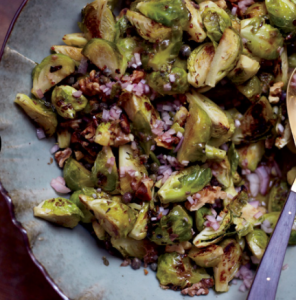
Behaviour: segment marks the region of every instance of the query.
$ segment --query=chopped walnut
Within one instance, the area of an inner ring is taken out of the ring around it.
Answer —
[[[284,83],[282,82],[276,82],[271,88],[270,86],[270,90],[268,99],[270,103],[275,104],[279,102],[282,90],[282,88],[284,85]]]
[[[216,199],[226,199],[227,195],[227,193],[221,190],[221,187],[217,186],[207,186],[202,190],[200,191],[196,194],[192,196],[195,201],[192,205],[188,200],[185,204],[186,208],[190,210],[191,211],[195,211],[199,209],[207,203],[212,204],[214,204]]]
[[[78,161],[82,159],[84,156],[84,154],[80,151],[74,151],[76,160]]]
[[[78,84],[79,88],[83,93],[84,94],[88,96],[92,96],[100,94],[101,90],[100,92],[99,78],[96,77],[96,71],[92,70],[94,71],[91,71],[89,77],[83,78],[79,80]]]
[[[64,149],[66,150],[56,152],[55,157],[56,160],[60,168],[63,168],[65,161],[71,156],[72,152],[73,151],[69,148]]]
[[[279,149],[281,149],[287,145],[292,139],[292,135],[290,126],[288,121],[287,120],[284,129],[284,131],[280,136],[276,138],[275,142],[275,146]]]
[[[217,0],[219,1],[215,1],[215,5],[216,3],[220,8],[225,9],[227,8],[227,5],[225,0]]]
[[[120,266],[125,267],[129,265],[131,265],[131,259],[128,258],[126,259],[122,262]]]
[[[136,83],[139,83],[143,78],[144,80],[145,74],[143,71],[138,71],[137,70],[133,71],[133,73],[131,79],[132,83],[138,84]]]
[[[207,295],[209,292],[208,288],[212,287],[214,283],[213,279],[209,278],[211,279],[203,279],[198,283],[193,284],[191,287],[183,289],[181,292],[184,295],[188,295],[192,297],[196,295],[196,296],[203,295]]]
[[[159,285],[161,289],[165,290],[169,289],[169,286],[161,285],[162,284]]]
[[[81,135],[85,137],[85,139],[89,140],[91,142],[95,141],[94,140],[94,138],[96,130],[93,125],[93,124],[89,126],[86,129],[81,132]]]

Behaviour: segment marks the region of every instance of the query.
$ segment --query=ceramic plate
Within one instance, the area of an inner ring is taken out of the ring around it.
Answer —
[[[61,39],[65,33],[78,32],[77,22],[80,17],[81,8],[86,4],[88,0],[29,0],[23,8],[16,22],[6,45],[0,65],[0,132],[2,139],[2,148],[0,158],[0,177],[4,186],[9,192],[15,207],[16,218],[23,226],[27,232],[34,256],[45,268],[53,280],[68,298],[76,299],[116,300],[120,299],[139,300],[150,299],[159,300],[166,299],[175,300],[186,299],[178,292],[160,289],[155,273],[149,270],[149,274],[144,276],[143,268],[135,272],[129,267],[120,267],[122,260],[111,256],[102,248],[98,244],[85,228],[79,225],[73,230],[63,228],[33,217],[32,208],[44,199],[57,196],[50,186],[51,179],[61,175],[61,171],[55,163],[50,164],[51,155],[50,150],[55,143],[54,139],[37,140],[35,126],[23,112],[13,102],[17,93],[22,93],[30,95],[31,84],[31,73],[34,66],[50,53],[50,47],[55,44],[62,44]],[[286,299],[295,299],[296,249],[289,247],[285,260],[290,267],[282,273],[277,296],[277,300]],[[246,298],[247,294],[238,291],[239,284],[231,287],[229,293],[217,294],[213,291],[204,299],[211,300],[242,300]],[[109,267],[104,265],[102,255],[110,261]]]

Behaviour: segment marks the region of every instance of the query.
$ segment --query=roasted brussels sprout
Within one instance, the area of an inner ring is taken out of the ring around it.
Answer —
[[[241,25],[241,37],[247,40],[246,47],[251,51],[253,55],[263,59],[270,60],[276,59],[279,57],[279,53],[278,49],[283,46],[283,38],[278,29],[275,28],[268,24],[265,24],[264,18],[260,17],[254,17],[254,18],[242,20]]]
[[[227,117],[223,110],[216,104],[212,101],[203,95],[195,92],[196,91],[191,90],[190,93],[187,93],[186,96],[190,104],[193,102],[195,103],[207,113],[212,122],[212,129],[211,136],[214,137],[219,137],[222,135],[226,134],[230,128],[230,125]]]
[[[182,28],[186,28],[189,20],[189,13],[186,8],[185,4],[180,0],[152,0],[148,1],[139,2],[136,7],[142,14],[151,19],[166,26],[171,27],[178,25],[182,27]]]
[[[129,10],[127,10],[126,15],[126,16],[131,23],[131,24],[135,26],[139,35],[143,38],[153,43],[156,42],[160,42],[170,37],[171,32],[171,28],[167,27],[148,18],[137,12]]]
[[[275,181],[274,185],[270,191],[268,198],[268,211],[271,212],[280,212],[282,209],[288,196],[289,190],[287,183],[288,182],[282,181]]]
[[[71,33],[73,34],[68,34],[64,35],[62,40],[66,45],[76,47],[84,47],[87,42],[87,39],[85,37],[83,33]]]
[[[147,235],[147,231],[148,227],[147,228],[148,220],[148,215],[149,207],[149,203],[143,203],[143,204],[139,213],[137,217],[137,219],[134,226],[132,230],[129,234],[129,238],[130,237],[136,240],[140,240],[144,239]]]
[[[170,72],[160,72],[162,71],[153,72],[147,76],[147,81],[150,87],[160,94],[163,95],[168,95],[181,94],[186,93],[187,89],[188,91],[189,85],[187,79],[187,72],[183,69],[177,67],[173,67]],[[170,75],[174,77],[174,82],[170,82]]]
[[[220,262],[214,269],[215,289],[218,292],[227,292],[229,288],[228,283],[232,280],[239,269],[242,257],[242,252],[241,248],[239,244],[236,240],[232,239],[225,239],[219,246],[223,248],[224,253]]]
[[[21,106],[29,117],[34,121],[40,126],[43,128],[46,135],[50,137],[51,136],[55,133],[57,126],[58,122],[57,121],[57,115],[53,112],[51,108],[50,108],[45,105],[45,101],[37,99],[32,99],[27,96],[24,94],[17,94],[15,99],[14,102]]]
[[[111,237],[111,245],[121,253],[123,257],[127,258],[128,257],[135,257],[141,259],[143,259],[147,251],[146,248],[147,241],[145,240],[136,240],[132,238],[127,237],[125,238],[117,238]]]
[[[200,167],[197,165],[185,169],[173,175],[171,175],[158,192],[158,195],[162,203],[179,202],[185,201],[189,194],[193,194],[199,191],[205,187],[210,181],[212,176],[210,168],[205,169]]]
[[[82,189],[84,187],[94,187],[94,183],[91,178],[91,172],[87,170],[84,166],[74,159],[70,157],[66,161],[63,171],[63,176],[66,182],[66,184],[70,189],[74,191]]]
[[[215,244],[221,240],[226,234],[227,229],[231,226],[232,220],[232,212],[226,209],[220,212],[219,216],[223,219],[221,220],[219,229],[215,230],[211,227],[206,227],[194,238],[193,243],[197,248],[202,248]]]
[[[43,94],[51,89],[55,85],[75,71],[75,62],[69,57],[63,54],[52,54],[43,59],[41,63],[35,66],[32,73],[33,81],[33,87],[31,91],[33,95],[39,98],[43,98]]]
[[[263,141],[259,141],[259,142],[247,145],[238,149],[237,151],[239,155],[239,166],[242,168],[246,168],[252,171],[253,172],[255,171],[265,152],[265,146]]]
[[[210,246],[203,248],[198,248],[194,247],[189,251],[188,255],[198,266],[207,268],[211,267],[215,267],[222,259],[224,252],[222,247],[217,245],[210,245]]]
[[[82,11],[82,15],[83,19],[81,24],[80,22],[80,28],[84,33],[86,38],[89,40],[93,38],[101,38],[108,41],[113,41],[115,36],[115,19],[110,8],[109,8],[107,0],[95,0],[95,1],[86,5]]]
[[[85,46],[82,51],[83,55],[90,59],[92,63],[96,65],[99,69],[103,70],[107,69],[111,71],[111,76],[114,78],[122,76],[125,72],[127,67],[127,61],[125,57],[121,54],[118,48],[114,43],[98,38],[94,38],[89,41]]]
[[[78,196],[82,202],[89,210],[93,212],[95,216],[106,231],[111,237],[116,238],[126,238],[133,227],[136,220],[135,212],[125,204],[116,202],[108,199],[103,199],[97,200],[90,197],[83,195]]]
[[[34,208],[34,217],[38,217],[65,227],[74,228],[78,223],[84,216],[80,209],[77,206],[67,199],[59,197],[60,198],[55,198],[49,199],[44,201]]]
[[[158,260],[158,266],[156,275],[161,285],[174,285],[172,286],[183,288],[189,285],[200,282],[201,280],[206,278],[210,278],[210,277],[203,268],[193,268],[188,257],[179,254],[175,252],[171,253],[166,253],[160,256]]]
[[[96,187],[102,188],[106,192],[113,192],[117,189],[119,182],[118,173],[115,159],[111,147],[105,146],[98,154],[94,164],[92,168],[92,180],[95,184]]]
[[[51,50],[59,54],[63,54],[69,57],[78,63],[82,60],[83,56],[81,52],[82,52],[82,48],[80,48],[69,46],[67,46],[55,45],[51,47]]]
[[[252,253],[257,259],[261,259],[262,258],[268,243],[268,237],[266,233],[263,230],[259,229],[254,229],[253,231],[249,233],[246,237],[246,241],[248,245],[248,246]]]
[[[151,237],[151,241],[159,245],[175,244],[184,241],[189,241],[192,237],[192,231],[191,231],[193,224],[192,219],[180,205],[176,205],[170,212],[167,216],[163,216],[160,220],[159,225],[154,229]]]
[[[260,66],[259,62],[244,55],[240,55],[240,58],[237,64],[234,68],[227,76],[231,81],[237,85],[239,85],[243,83],[255,75],[258,71],[260,67]]]
[[[207,35],[211,40],[213,43],[217,42],[217,44],[220,40],[222,36],[225,29],[231,27],[232,23],[230,18],[226,11],[222,9],[217,5],[214,2],[214,5],[206,7],[205,8],[202,13],[202,17],[203,23],[205,27]]]
[[[259,100],[262,90],[261,83],[258,77],[256,75],[249,80],[242,84],[236,86],[239,91],[240,92],[247,98],[252,102],[257,102],[255,101]]]
[[[206,218],[207,215],[212,215],[212,213],[211,209],[205,206],[204,206],[200,208],[195,212],[195,224],[198,231],[199,232],[201,232],[205,227],[204,223],[205,223],[207,219]]]
[[[180,149],[178,150],[177,158],[179,162],[186,161],[194,162],[197,161],[206,161],[205,148],[206,143],[210,140],[212,123],[211,119],[205,111],[198,105],[197,97],[186,94],[190,96],[189,114],[185,126],[184,139]]]
[[[206,37],[206,35],[199,10],[192,4],[190,0],[185,0],[185,4],[187,9],[189,12],[189,22],[187,26],[188,27],[183,30],[187,31],[187,32],[189,36],[189,40],[192,40],[199,43],[204,41]]]
[[[295,2],[290,0],[267,0],[265,1],[267,12],[268,10],[268,14],[271,24],[278,28],[283,32],[287,34],[293,32],[295,32],[296,28],[295,24],[296,6]]]
[[[240,37],[233,28],[225,28],[224,32],[217,48],[213,59],[211,65],[211,67],[206,79],[205,84],[211,87],[215,87],[216,83],[226,76],[228,72],[232,70],[236,65],[242,51],[242,43]]]
[[[78,97],[74,94],[78,92],[77,91],[76,89],[70,86],[64,85],[59,86],[55,87],[52,93],[51,100],[52,103],[56,109],[57,113],[64,118],[69,119],[74,119],[76,116],[76,112],[83,110],[86,106],[88,101],[82,94]]]
[[[215,54],[215,48],[213,44],[211,43],[205,43],[196,48],[190,55],[187,62],[187,67],[189,72],[188,75],[188,82],[193,86],[197,88],[205,86],[205,82],[208,74],[210,70],[211,63]]]
[[[268,13],[266,7],[265,2],[257,2],[259,3],[255,3],[248,7],[245,13],[243,14],[247,17],[245,18],[262,17],[266,17]]]

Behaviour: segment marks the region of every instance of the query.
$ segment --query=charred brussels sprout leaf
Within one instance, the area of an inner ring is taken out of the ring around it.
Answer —
[[[137,219],[133,228],[129,235],[132,239],[139,240],[141,240],[145,238],[147,234],[148,215],[149,207],[149,203],[143,203],[142,207],[138,214]]]
[[[54,89],[52,94],[51,101],[54,106],[55,107],[58,114],[64,118],[70,119],[74,119],[76,116],[76,112],[83,110],[86,106],[88,102],[88,100],[82,95],[79,97],[72,96],[78,91],[74,88],[70,86],[62,85],[63,86],[58,86]]]
[[[63,54],[69,57],[78,63],[82,60],[83,56],[81,52],[82,52],[82,48],[80,48],[69,46],[65,46],[55,45],[51,47],[51,50],[59,54]]]
[[[211,278],[204,269],[200,268],[194,269],[190,262],[190,259],[179,254],[175,252],[171,253],[166,253],[160,256],[158,260],[158,264],[157,275],[156,275],[161,285],[167,285],[171,284],[176,287],[180,287],[183,288],[189,285],[200,282],[201,280],[207,278]]]
[[[198,266],[207,268],[211,267],[215,267],[222,259],[224,252],[222,247],[217,245],[213,245],[203,248],[198,248],[194,247],[190,250],[188,255]]]
[[[78,223],[84,216],[80,209],[77,206],[67,199],[59,197],[60,198],[55,198],[49,199],[44,201],[34,208],[34,217],[38,217],[65,227],[74,228]]]
[[[93,38],[85,46],[82,51],[83,55],[87,57],[94,64],[101,70],[109,69],[113,78],[122,76],[125,72],[127,67],[127,61],[125,57],[121,54],[117,46],[113,43],[109,41],[97,38]]]
[[[287,33],[295,32],[296,30],[295,22],[296,10],[296,5],[294,1],[288,0],[266,0],[265,2],[268,13],[269,18],[272,25],[279,28],[282,32]]]
[[[220,245],[223,249],[224,255],[223,253],[222,259],[218,265],[214,268],[215,290],[218,292],[227,292],[229,288],[228,283],[232,280],[239,269],[241,261],[242,255],[242,251],[240,246],[238,242],[233,239],[225,239]]]
[[[188,82],[193,86],[197,88],[205,86],[205,84],[206,78],[210,70],[211,63],[215,54],[215,48],[213,44],[211,43],[205,43],[196,48],[190,55],[187,62],[187,67],[189,72],[188,75]]]
[[[246,236],[246,241],[252,253],[257,259],[261,259],[263,256],[263,255],[268,243],[268,237],[264,231],[260,229],[256,229],[254,230]]]
[[[186,27],[189,20],[189,14],[184,3],[180,0],[152,0],[148,1],[137,3],[137,9],[143,14],[147,17],[153,20],[166,26],[171,27],[177,24],[184,28]]]
[[[33,87],[31,91],[37,98],[42,98],[44,93],[48,91],[55,85],[71,74],[75,71],[75,62],[69,57],[63,54],[52,54],[43,59],[43,61],[34,68],[32,73],[33,81]]]
[[[158,192],[158,195],[162,203],[179,202],[185,201],[189,194],[193,194],[199,191],[205,187],[210,181],[212,177],[211,169],[207,168],[207,169],[202,168],[196,165],[180,171],[176,174],[170,176],[163,186],[162,186]]]
[[[17,94],[14,102],[16,103],[23,108],[27,115],[40,126],[44,129],[45,133],[50,137],[51,136],[55,133],[57,126],[58,123],[56,114],[52,111],[53,110],[45,105],[45,101],[37,99],[32,99],[27,96],[23,94]]]
[[[117,238],[111,237],[111,245],[121,253],[123,257],[127,258],[128,257],[135,257],[141,259],[143,259],[146,254],[147,250],[146,246],[147,242],[146,240],[136,240],[132,238],[126,237],[128,238]]]
[[[115,159],[111,147],[105,146],[98,154],[92,169],[92,179],[96,186],[97,187],[101,188],[106,192],[114,192],[117,188],[119,181],[117,168]]]
[[[63,172],[63,176],[65,180],[68,187],[73,191],[78,190],[84,187],[94,187],[94,184],[91,178],[91,172],[89,171],[77,161],[71,157],[66,161]]]
[[[192,237],[192,233],[191,229],[193,224],[192,219],[180,205],[173,208],[167,216],[163,216],[160,220],[158,227],[156,227],[150,240],[159,245],[175,244],[184,241],[189,241]]]
[[[95,1],[86,5],[82,12],[83,20],[80,25],[81,29],[84,33],[86,38],[89,40],[93,38],[101,38],[109,41],[113,41],[115,36],[115,19],[110,8],[109,8],[107,0],[95,0]]]
[[[230,163],[232,176],[234,175],[237,169],[239,163],[239,159],[240,157],[236,149],[235,148],[234,144],[232,143],[228,151],[228,159]]]
[[[87,42],[87,39],[85,37],[83,33],[71,33],[73,34],[68,34],[64,35],[62,40],[66,45],[76,47],[84,47]]]
[[[268,201],[268,211],[271,212],[280,212],[282,209],[284,205],[288,195],[289,189],[286,181],[276,181],[271,190],[269,194]]]
[[[242,84],[236,86],[239,91],[240,92],[247,98],[252,102],[257,102],[255,101],[259,100],[262,90],[261,83],[258,77],[256,75],[249,80]]]
[[[247,40],[246,47],[251,51],[253,55],[263,59],[270,60],[278,59],[279,55],[278,49],[283,46],[283,38],[278,29],[275,28],[268,24],[265,24],[265,19],[258,17],[254,17],[254,18],[242,20],[241,25],[241,37]]]
[[[139,35],[144,39],[148,40],[148,41],[153,43],[158,42],[160,42],[170,37],[171,32],[171,28],[167,27],[148,18],[137,12],[129,10],[127,10],[126,15],[126,16],[133,26],[135,26]]]
[[[135,212],[125,204],[106,199],[102,199],[98,200],[92,198],[84,195],[80,195],[80,199],[87,208],[93,212],[95,216],[106,231],[111,237],[116,238],[126,238],[133,227],[136,220]]]

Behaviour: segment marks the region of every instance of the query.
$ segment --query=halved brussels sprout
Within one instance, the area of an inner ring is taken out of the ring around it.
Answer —
[[[77,206],[67,199],[59,197],[60,198],[55,198],[49,199],[44,201],[34,208],[34,217],[38,217],[65,227],[74,228],[78,223],[84,216],[80,209]]]
[[[202,248],[215,244],[221,240],[226,234],[227,229],[229,228],[232,222],[232,212],[229,210],[225,209],[218,215],[223,218],[221,220],[219,229],[215,230],[211,227],[206,227],[194,238],[193,243],[197,248]]]
[[[268,211],[271,212],[280,212],[282,209],[286,201],[289,191],[289,189],[287,183],[288,182],[276,180],[270,192],[268,198]]]
[[[214,268],[215,290],[218,292],[227,292],[229,289],[228,283],[232,280],[239,269],[241,263],[242,253],[241,247],[237,241],[233,239],[225,239],[219,246],[223,248],[224,253],[221,262]]]
[[[185,0],[185,4],[187,9],[188,10],[190,15],[189,18],[189,22],[187,28],[183,29],[188,32],[189,38],[189,40],[192,40],[199,43],[204,41],[206,37],[206,34],[203,28],[203,25],[201,16],[199,10],[192,4],[190,0]]]
[[[162,95],[169,95],[182,94],[186,93],[189,87],[189,85],[187,79],[187,72],[183,69],[177,67],[173,67],[170,72],[165,72],[159,71],[150,73],[147,77],[147,81],[150,87],[157,92]],[[173,75],[175,79],[173,83],[170,80],[170,75]]]
[[[279,58],[279,53],[278,49],[283,46],[283,38],[278,29],[275,28],[268,24],[265,24],[265,19],[261,17],[254,17],[254,18],[242,20],[241,25],[241,37],[247,40],[246,47],[251,51],[253,55],[263,59],[269,60],[273,60]]]
[[[17,94],[15,99],[14,102],[21,106],[29,117],[34,121],[40,126],[43,128],[47,136],[51,136],[55,133],[57,126],[58,122],[57,121],[57,115],[53,112],[51,108],[50,108],[45,105],[45,101],[37,99],[32,99],[25,95],[26,94],[19,94],[21,93]]]
[[[82,16],[83,18],[82,23],[80,23],[81,30],[84,32],[86,38],[89,40],[93,38],[101,38],[108,41],[113,41],[115,36],[115,19],[110,8],[109,8],[107,0],[96,0],[91,3],[87,4],[82,11]]]
[[[265,2],[268,13],[269,18],[271,24],[277,27],[283,32],[287,34],[292,33],[290,32],[295,32],[296,28],[295,20],[296,12],[296,5],[294,1],[288,0],[266,0]]]
[[[86,44],[88,40],[85,37],[83,33],[71,33],[73,34],[68,34],[64,35],[62,40],[66,45],[76,47],[84,47]]]
[[[149,203],[143,203],[142,207],[138,214],[137,219],[134,226],[132,230],[129,234],[129,238],[130,237],[136,240],[140,240],[144,239],[147,235],[147,231],[148,227],[147,228],[148,220],[148,215],[149,207]]]
[[[63,176],[65,180],[66,184],[70,189],[74,191],[82,189],[84,187],[94,187],[94,183],[91,178],[91,172],[88,170],[76,160],[70,157],[66,161],[63,171]]]
[[[96,187],[102,188],[106,192],[113,192],[116,190],[119,183],[118,173],[115,159],[111,147],[105,146],[98,154],[94,164],[92,168],[92,179]]]
[[[215,48],[213,44],[211,43],[205,43],[196,48],[190,55],[187,62],[187,67],[189,72],[188,75],[188,82],[193,86],[197,88],[205,86],[205,84],[206,78],[210,70],[211,63],[215,54]]]
[[[74,96],[77,91],[76,89],[70,86],[64,85],[60,85],[62,86],[56,86],[53,91],[52,93],[51,100],[52,103],[56,109],[57,113],[64,118],[69,119],[74,119],[76,116],[76,112],[83,110],[86,106],[88,102],[87,98],[82,95],[78,96],[80,97]]]
[[[82,53],[82,48],[80,48],[69,46],[67,46],[55,45],[51,47],[51,50],[59,54],[63,54],[78,62],[80,62],[83,57]]]
[[[243,138],[246,141],[255,141],[263,137],[269,132],[273,125],[275,121],[273,111],[271,106],[269,102],[265,97],[261,97],[259,101],[251,105],[244,115],[243,119],[242,119],[240,128],[242,132]]]
[[[247,145],[238,149],[237,151],[239,155],[239,166],[242,168],[246,168],[252,171],[253,172],[255,171],[265,152],[265,146],[264,141],[259,141],[259,142]]]
[[[125,238],[117,238],[111,237],[111,242],[112,246],[120,252],[124,258],[131,257],[135,257],[141,259],[143,259],[147,252],[146,243],[147,245],[147,240],[136,240],[132,238],[127,237]]]
[[[90,197],[83,195],[78,196],[82,202],[89,210],[93,212],[95,216],[106,231],[111,237],[116,238],[126,238],[133,227],[136,220],[135,212],[125,204],[116,202],[108,199],[103,199],[97,200]]]
[[[206,215],[212,215],[212,210],[209,208],[205,206],[204,206],[200,208],[195,212],[195,224],[198,231],[199,232],[201,232],[205,227],[204,223],[207,221]]]
[[[193,268],[189,258],[185,256],[179,254],[175,252],[171,253],[166,253],[161,255],[158,259],[158,266],[156,275],[161,285],[173,285],[174,287],[178,287],[183,288],[189,285],[200,282],[203,279],[210,278],[210,277],[203,268]]]
[[[248,7],[245,13],[243,14],[247,17],[245,18],[262,17],[263,17],[267,16],[268,13],[266,7],[265,2],[258,2],[260,3],[255,3]]]
[[[226,28],[223,34],[215,53],[214,57],[212,61],[210,70],[205,81],[206,85],[211,87],[215,87],[216,83],[226,76],[228,72],[232,70],[235,66],[239,58],[242,51],[242,42],[239,36],[234,29],[230,28]]]
[[[44,93],[51,89],[55,85],[71,74],[75,71],[75,62],[69,57],[63,54],[52,54],[43,59],[41,63],[35,66],[32,73],[33,81],[33,87],[31,91],[33,95],[38,98],[42,98]]]
[[[221,262],[224,252],[222,247],[217,245],[210,245],[210,246],[203,248],[198,248],[194,247],[189,251],[188,256],[199,266],[207,268],[211,267],[215,267],[217,264]]]
[[[255,75],[258,71],[260,67],[260,66],[259,62],[244,55],[240,55],[240,59],[239,60],[234,68],[227,76],[231,81],[237,85],[239,85],[243,83]]]
[[[162,41],[169,38],[171,33],[171,28],[167,27],[148,18],[137,12],[129,10],[127,10],[126,15],[126,16],[131,23],[131,24],[135,26],[139,35],[144,39],[148,40],[148,41],[153,43]]]
[[[175,174],[170,176],[158,192],[158,195],[162,203],[179,202],[185,201],[189,194],[193,194],[203,189],[205,185],[209,183],[212,177],[211,168],[204,169],[196,165],[185,169]]]
[[[150,240],[156,244],[161,245],[168,245],[175,244],[179,243],[183,241],[189,241],[192,237],[192,228],[193,224],[192,219],[180,205],[176,205],[170,212],[167,216],[163,216],[160,220],[159,225],[154,229]]]
[[[210,140],[211,132],[212,122],[210,118],[206,112],[199,106],[198,102],[195,97],[191,96],[190,98],[189,113],[185,126],[184,139],[180,149],[178,150],[177,158],[179,162],[186,161],[194,162],[197,161],[206,161],[205,148],[206,143]]]
[[[189,14],[182,0],[152,0],[148,1],[139,2],[136,7],[142,14],[151,19],[166,26],[171,27],[178,25],[182,27],[182,28],[186,28],[189,20]]]
[[[268,239],[269,240],[267,235],[263,230],[259,229],[254,229],[253,231],[249,233],[246,237],[246,241],[248,245],[248,246],[252,253],[257,259],[261,259],[262,258],[268,243]]]
[[[214,137],[219,137],[222,135],[227,134],[230,128],[230,125],[227,117],[224,111],[215,103],[203,95],[198,93],[191,89],[190,93],[187,93],[186,96],[191,105],[193,101],[196,104],[205,111],[211,120],[212,122],[212,129],[211,136]]]
[[[247,98],[252,102],[257,102],[255,101],[259,100],[262,90],[261,83],[258,77],[256,75],[249,80],[244,83],[244,84],[236,86],[239,91]]]
[[[230,18],[228,14],[216,4],[213,5],[215,6],[205,7],[205,8],[201,14],[204,26],[205,26],[207,35],[211,40],[213,42],[219,42],[222,36],[225,29],[231,27],[232,23]]]
[[[103,70],[108,69],[111,71],[111,76],[114,78],[122,76],[125,72],[127,67],[127,61],[125,57],[121,54],[117,46],[113,43],[109,41],[97,38],[93,38],[85,46],[82,51],[83,55],[90,59],[92,63],[96,65],[99,69]]]
[[[86,208],[80,200],[79,197],[79,195],[85,195],[91,197],[97,196],[96,197],[96,199],[106,199],[110,198],[110,196],[104,192],[99,192],[93,188],[85,187],[84,187],[80,190],[78,190],[74,192],[71,196],[69,200],[76,205],[81,210],[84,215],[84,217],[80,220],[84,223],[90,223],[94,217],[92,213]]]

